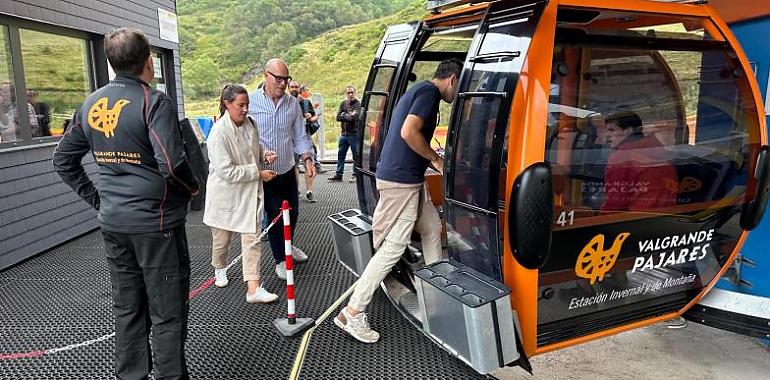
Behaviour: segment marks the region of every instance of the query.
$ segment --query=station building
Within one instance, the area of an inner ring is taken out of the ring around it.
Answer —
[[[98,227],[95,212],[60,180],[51,163],[52,153],[64,130],[65,124],[85,97],[94,90],[106,84],[114,74],[109,66],[104,51],[104,38],[106,33],[123,26],[140,28],[149,37],[155,64],[155,78],[151,84],[155,88],[165,92],[176,102],[180,119],[184,116],[176,10],[176,2],[172,0],[2,0],[0,4],[0,270]],[[89,175],[95,175],[97,168],[88,154],[86,169]]]

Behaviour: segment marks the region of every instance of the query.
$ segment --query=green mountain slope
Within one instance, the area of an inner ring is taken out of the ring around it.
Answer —
[[[384,33],[388,26],[418,20],[423,17],[426,12],[425,0],[418,0],[394,15],[381,18],[357,25],[344,27],[322,35],[317,38],[289,49],[286,59],[289,63],[292,76],[299,82],[303,84],[308,84],[313,92],[323,94],[327,100],[338,99],[337,104],[342,100],[344,87],[349,84],[354,85],[359,91],[363,89],[374,55]]]
[[[309,40],[327,31],[347,25],[355,24],[394,13],[408,5],[413,0],[179,0],[177,4],[180,28],[180,50],[183,66],[182,72],[186,99],[202,98],[216,94],[223,82],[241,82],[254,72],[257,64],[285,52],[287,48]]]
[[[396,14],[353,26],[344,27],[322,35],[315,39],[290,49],[287,56],[290,66],[291,75],[300,83],[309,85],[312,92],[323,95],[326,111],[324,115],[324,134],[327,149],[335,150],[339,133],[339,123],[335,121],[337,107],[344,98],[345,85],[353,85],[357,90],[357,95],[360,99],[376,50],[388,26],[418,20],[426,14],[426,0],[417,0]]]
[[[291,76],[300,83],[309,85],[312,92],[323,95],[327,111],[324,116],[325,126],[325,140],[328,149],[335,149],[339,131],[338,123],[334,119],[337,106],[344,98],[343,92],[346,85],[354,85],[358,90],[359,99],[375,53],[387,26],[421,19],[426,13],[426,0],[415,0],[395,14],[355,25],[342,27],[323,34],[311,40],[286,49],[285,53],[276,55],[282,57],[289,63]],[[210,97],[206,100],[192,100],[186,96],[186,113],[191,116],[217,114],[218,98]],[[259,76],[246,82],[246,87],[252,92],[261,80]]]

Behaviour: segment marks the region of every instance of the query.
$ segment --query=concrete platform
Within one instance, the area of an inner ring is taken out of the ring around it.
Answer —
[[[572,380],[586,379],[681,380],[707,380],[770,379],[770,350],[756,339],[690,322],[686,328],[673,330],[661,324],[628,332],[582,345],[534,357],[531,361],[535,372],[533,377],[520,369],[507,368],[498,370],[494,374],[499,380],[544,380],[549,379]]]

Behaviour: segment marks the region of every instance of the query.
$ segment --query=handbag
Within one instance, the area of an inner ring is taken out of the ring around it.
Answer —
[[[320,125],[318,121],[312,122],[307,121],[306,124],[306,129],[309,135],[313,135],[314,134],[320,129]]]

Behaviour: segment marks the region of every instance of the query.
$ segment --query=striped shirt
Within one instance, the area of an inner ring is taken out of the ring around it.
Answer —
[[[298,100],[289,94],[284,94],[276,105],[270,97],[266,95],[263,89],[258,89],[250,94],[249,114],[254,118],[259,129],[259,135],[262,148],[266,150],[271,150],[277,153],[278,159],[274,164],[261,168],[274,170],[279,174],[283,174],[291,170],[295,164],[294,153],[301,155],[312,151],[312,144],[310,138],[306,133],[305,122]]]

